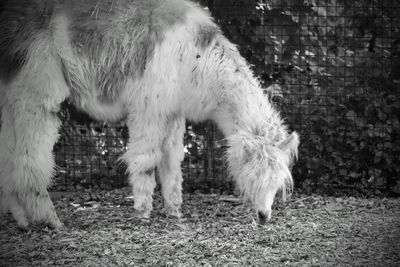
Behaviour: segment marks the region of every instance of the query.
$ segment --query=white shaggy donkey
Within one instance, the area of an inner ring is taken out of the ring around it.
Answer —
[[[67,99],[96,119],[109,121],[125,119],[129,127],[130,138],[127,152],[122,158],[128,164],[129,178],[133,191],[135,209],[144,217],[149,216],[152,209],[152,194],[156,184],[154,169],[159,169],[166,214],[179,217],[182,200],[181,189],[182,177],[180,167],[184,152],[182,143],[185,119],[196,121],[212,119],[223,132],[229,143],[227,154],[230,170],[243,194],[252,201],[262,223],[270,219],[273,200],[277,191],[282,189],[283,195],[292,188],[292,178],[289,170],[292,159],[296,156],[299,140],[296,132],[290,135],[279,114],[263,94],[259,84],[235,46],[224,37],[207,12],[194,3],[182,0],[2,0],[3,9],[0,15],[0,74],[1,82],[0,185],[0,199],[3,210],[10,211],[20,227],[27,228],[30,222],[44,222],[56,228],[61,225],[47,191],[55,166],[52,150],[57,139],[60,122],[57,115],[61,103]]]

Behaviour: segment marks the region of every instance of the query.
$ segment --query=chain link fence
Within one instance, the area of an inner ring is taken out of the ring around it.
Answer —
[[[400,2],[395,0],[344,1],[340,0],[263,0],[255,1],[215,0],[200,2],[209,9],[230,40],[239,46],[242,54],[251,64],[264,86],[266,94],[287,119],[288,124],[301,135],[300,157],[293,171],[297,190],[308,193],[315,192],[330,194],[377,195],[398,195],[400,191],[400,100]],[[126,150],[127,132],[125,125],[112,126],[100,124],[84,119],[80,113],[63,125],[61,138],[55,149],[57,162],[60,167],[53,187],[54,191],[81,188],[112,188],[125,186],[127,182],[124,166],[116,160]],[[225,143],[222,136],[210,122],[197,125],[188,124],[185,140],[185,159],[182,165],[184,176],[184,188],[188,191],[199,190],[216,192],[233,190],[232,181],[227,172],[223,157]],[[63,113],[73,117],[76,111]]]

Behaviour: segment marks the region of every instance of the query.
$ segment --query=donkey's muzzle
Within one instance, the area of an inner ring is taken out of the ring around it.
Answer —
[[[265,225],[271,218],[271,211],[264,212],[262,211],[258,211],[257,215],[258,219],[258,223],[262,225]]]

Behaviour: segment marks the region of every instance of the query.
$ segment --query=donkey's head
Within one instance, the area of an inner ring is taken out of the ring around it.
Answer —
[[[293,182],[291,172],[291,167],[295,158],[297,157],[297,151],[299,143],[299,137],[294,131],[288,138],[276,144],[276,146],[270,149],[271,156],[271,161],[267,165],[271,170],[264,173],[264,177],[258,178],[262,180],[266,179],[268,184],[267,186],[260,185],[260,189],[263,188],[263,191],[258,192],[255,196],[255,200],[254,204],[256,209],[259,223],[263,224],[269,221],[271,217],[271,209],[276,193],[281,189],[282,198],[285,202],[288,194],[291,194],[293,187]]]
[[[237,135],[228,138],[230,143],[230,149],[227,151],[230,170],[236,181],[239,188],[244,194],[246,198],[250,199],[257,212],[259,223],[263,224],[270,220],[271,216],[271,207],[277,192],[281,190],[283,201],[291,193],[293,186],[292,176],[290,171],[293,161],[297,156],[297,150],[299,143],[299,137],[294,131],[291,135],[275,144],[271,144],[269,140],[265,140],[260,137]]]

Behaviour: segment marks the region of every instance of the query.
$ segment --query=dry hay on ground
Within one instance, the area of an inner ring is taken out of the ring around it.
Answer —
[[[162,206],[160,198],[156,196],[155,209],[150,220],[135,219],[132,201],[128,196],[130,191],[125,189],[108,192],[88,192],[64,197],[55,201],[58,212],[66,227],[58,232],[37,226],[26,233],[18,229],[8,216],[0,222],[0,266],[191,266],[345,266],[349,265],[372,266],[397,266],[400,262],[400,199],[374,199],[332,198],[317,196],[294,196],[285,208],[276,207],[271,223],[265,226],[259,226],[254,223],[250,206],[231,196],[194,194],[185,196],[183,208],[184,217],[181,221],[171,218],[166,218],[160,211]]]

